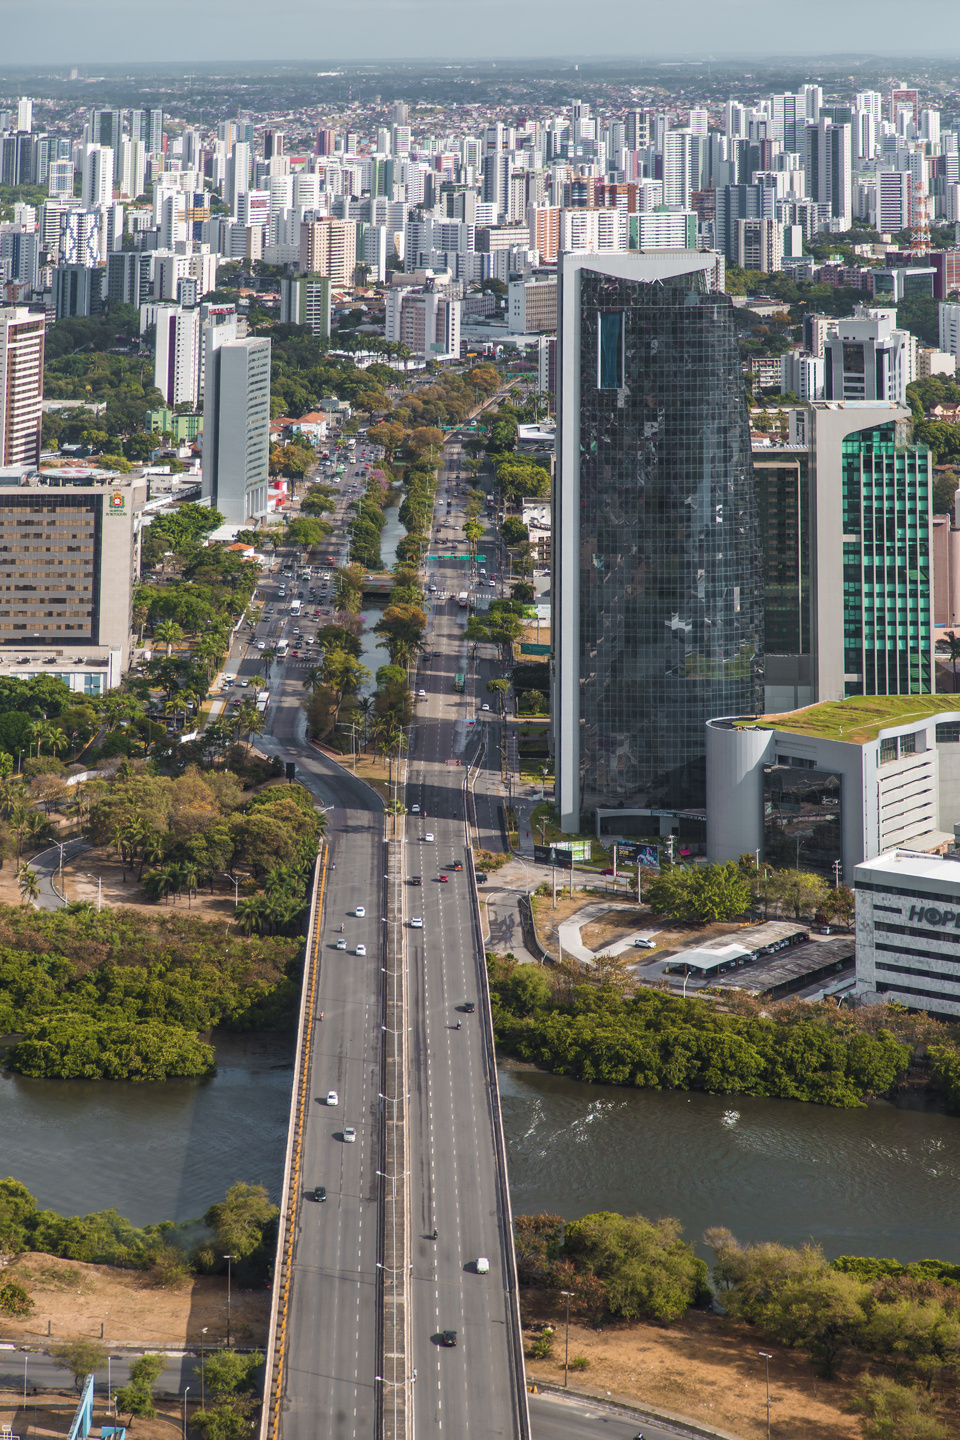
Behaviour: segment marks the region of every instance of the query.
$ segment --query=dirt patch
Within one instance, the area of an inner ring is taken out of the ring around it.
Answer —
[[[646,907],[634,906],[612,908],[596,920],[582,927],[580,934],[583,944],[592,951],[599,952],[606,946],[627,938],[641,929],[651,927],[655,922]]]
[[[227,1277],[196,1277],[179,1290],[160,1288],[146,1272],[85,1264],[33,1251],[16,1256],[0,1273],[18,1280],[28,1291],[35,1305],[34,1313],[22,1320],[5,1317],[0,1324],[3,1339],[20,1341],[41,1338],[100,1338],[102,1326],[104,1339],[113,1344],[182,1346],[204,1342],[209,1344],[226,1342],[227,1302]],[[246,1291],[233,1284],[231,1302],[231,1335],[241,1345],[262,1346],[266,1340],[271,1293],[266,1290]]]
[[[694,1314],[668,1329],[645,1325],[609,1325],[599,1332],[571,1318],[569,1354],[589,1360],[587,1371],[570,1371],[569,1384],[648,1404],[729,1431],[748,1440],[765,1440],[766,1424],[764,1363],[757,1352],[765,1347],[753,1332],[711,1315]],[[857,1440],[861,1433],[857,1419],[845,1413],[856,1371],[830,1383],[817,1377],[803,1356],[775,1353],[770,1362],[771,1432],[787,1440]],[[521,1291],[521,1302],[527,1346],[546,1322],[555,1327],[554,1353],[548,1360],[526,1360],[528,1380],[563,1384],[564,1312],[536,1292]]]
[[[67,862],[63,868],[64,889],[68,902],[85,901],[111,906],[122,906],[162,915],[174,907],[183,910],[199,919],[210,920],[232,920],[235,904],[234,890],[223,881],[215,882],[213,895],[207,887],[191,897],[170,895],[166,901],[152,902],[146,898],[137,879],[139,864],[125,872],[112,849],[101,847],[85,851],[72,862]]]

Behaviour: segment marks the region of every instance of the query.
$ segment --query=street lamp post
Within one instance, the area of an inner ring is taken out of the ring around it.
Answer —
[[[568,1384],[569,1333],[570,1300],[573,1296],[573,1292],[565,1291],[559,1292],[565,1298],[566,1304],[565,1345],[564,1374],[564,1387],[566,1388]]]
[[[769,1379],[769,1361],[772,1356],[772,1352],[758,1352],[761,1358],[764,1358],[765,1362],[766,1400],[766,1440],[770,1440],[770,1402]]]
[[[190,1387],[188,1384],[184,1389],[183,1394],[183,1413],[182,1440],[187,1440],[187,1397]]]
[[[238,1258],[235,1255],[227,1254],[222,1257],[228,1262],[228,1293],[227,1338],[227,1347],[229,1348],[231,1344],[231,1319],[232,1283],[232,1261]]]

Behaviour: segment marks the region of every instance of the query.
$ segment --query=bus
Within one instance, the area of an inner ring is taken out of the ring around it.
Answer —
[[[458,606],[461,608],[467,608],[469,599],[469,594],[466,590],[458,594]]]
[[[302,606],[302,602],[298,599],[291,602],[290,607],[290,612],[291,616],[298,616],[301,614]]]
[[[465,674],[459,671],[455,676],[455,691],[459,694],[463,694],[465,690]]]
[[[275,650],[276,658],[281,659],[287,655],[288,647],[288,641],[284,639],[280,639],[276,644]]]

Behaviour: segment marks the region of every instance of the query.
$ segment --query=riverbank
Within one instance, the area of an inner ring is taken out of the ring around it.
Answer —
[[[766,1347],[748,1327],[736,1326],[714,1314],[693,1313],[667,1330],[653,1325],[608,1325],[597,1331],[571,1316],[569,1355],[588,1359],[589,1369],[570,1371],[569,1385],[623,1401],[650,1406],[743,1436],[743,1440],[765,1440],[766,1426],[764,1363],[757,1351]],[[774,1353],[770,1367],[772,1433],[794,1440],[855,1440],[862,1434],[857,1419],[845,1411],[857,1372],[855,1368],[833,1382],[818,1378],[803,1355]],[[548,1360],[526,1359],[527,1381],[563,1384],[565,1311],[541,1291],[522,1289],[520,1294],[526,1349],[547,1324],[554,1326],[554,1352]]]
[[[109,1345],[186,1347],[200,1344],[214,1346],[227,1343],[227,1280],[225,1276],[198,1276],[176,1289],[159,1286],[147,1272],[77,1262],[30,1250],[14,1257],[0,1271],[0,1276],[20,1282],[34,1301],[34,1312],[23,1320],[0,1316],[0,1336],[17,1344],[44,1339],[101,1338]],[[234,1282],[231,1297],[231,1334],[233,1342],[247,1348],[265,1345],[270,1307],[270,1292],[266,1289],[245,1291]]]

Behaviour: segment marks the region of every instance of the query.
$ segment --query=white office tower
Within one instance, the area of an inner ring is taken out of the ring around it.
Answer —
[[[269,220],[272,224],[278,214],[292,208],[294,204],[294,177],[289,174],[270,177],[267,183]]]
[[[216,348],[208,346],[205,357],[202,496],[232,524],[243,525],[267,515],[268,504],[271,341],[259,338],[227,341]]]
[[[227,161],[224,185],[224,200],[230,206],[232,214],[236,214],[238,196],[246,192],[249,188],[250,164],[250,146],[244,142],[236,142]]]
[[[200,400],[204,399],[206,364],[208,356],[221,345],[238,338],[236,307],[230,303],[215,305],[207,302],[200,305],[201,325],[199,392]]]
[[[664,204],[686,210],[690,208],[691,191],[694,186],[692,182],[692,146],[695,139],[689,130],[671,130],[664,135],[663,148],[663,190]]]
[[[386,292],[385,321],[385,339],[406,345],[416,357],[426,360],[458,359],[460,352],[461,301],[451,299],[429,285],[421,289],[393,287]]]
[[[939,306],[939,351],[952,355],[960,361],[960,303],[954,302],[941,302]]]
[[[271,209],[270,204],[270,192],[266,190],[254,190],[250,189],[237,195],[235,219],[244,226],[258,226],[265,229],[269,226]]]
[[[369,281],[385,282],[387,274],[387,259],[394,251],[388,228],[384,225],[367,225],[363,232],[361,261],[367,268]]]
[[[824,399],[829,400],[871,402],[888,401],[905,404],[907,384],[916,377],[916,339],[907,332],[895,329],[895,311],[878,309],[865,311],[861,308],[853,319],[838,319],[835,333],[824,338]]]
[[[857,92],[854,98],[854,109],[871,113],[878,125],[883,119],[883,104],[880,92],[873,91]]]
[[[16,129],[20,132],[31,132],[33,116],[32,111],[33,99],[25,97],[19,97],[17,107],[17,118]]]
[[[163,111],[159,109],[133,109],[130,114],[130,138],[143,142],[147,154],[158,154],[162,151],[163,129]]]
[[[301,207],[305,210],[316,210],[320,202],[320,176],[315,173],[301,173],[293,176],[293,193],[292,206]]]
[[[783,394],[794,394],[799,401],[810,401],[823,399],[824,375],[824,362],[822,358],[799,351],[783,354],[780,359],[781,369],[780,387]]]
[[[124,209],[120,203],[112,203],[98,208],[97,212],[100,236],[99,243],[99,252],[101,261],[105,262],[109,253],[122,250],[122,245],[124,226]]]
[[[74,176],[75,172],[73,162],[66,160],[57,160],[51,162],[49,166],[47,187],[49,197],[73,197],[74,191]]]
[[[198,398],[200,359],[200,309],[184,309],[177,305],[157,305],[156,310],[156,338],[154,384],[163,394],[168,405],[173,406],[183,403],[195,406]]]
[[[146,170],[146,149],[143,142],[125,137],[120,144],[118,167],[118,180],[121,199],[134,200],[144,193]]]
[[[91,145],[86,148],[83,160],[81,204],[86,209],[109,204],[113,197],[113,177],[114,153],[111,148],[98,145]]]
[[[724,134],[730,138],[740,138],[746,136],[747,126],[747,112],[745,107],[731,99],[725,105],[725,119]]]

